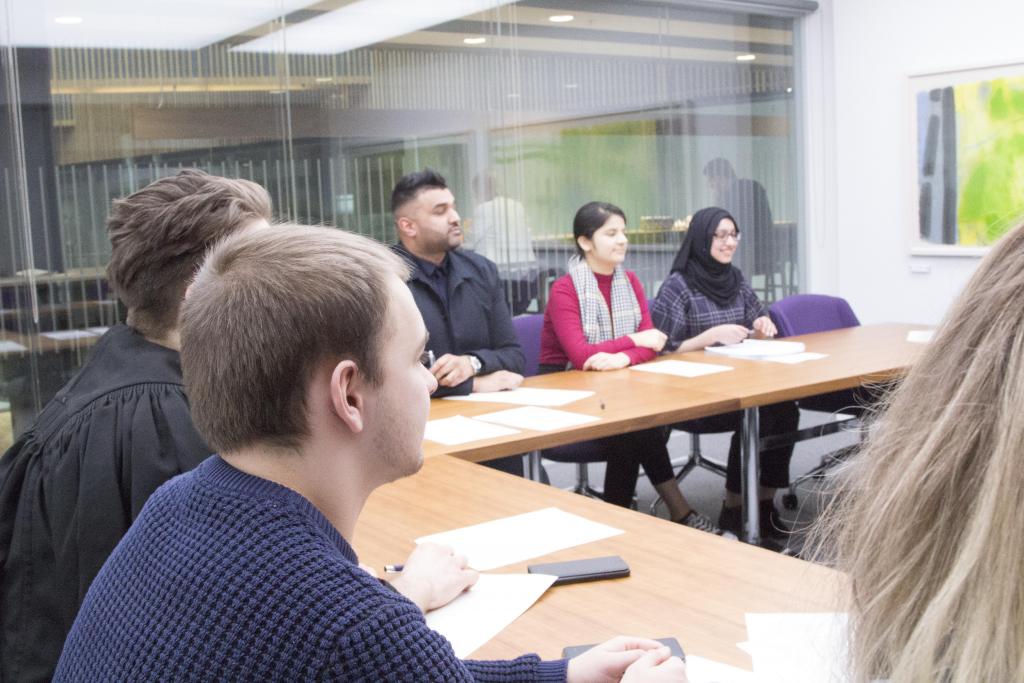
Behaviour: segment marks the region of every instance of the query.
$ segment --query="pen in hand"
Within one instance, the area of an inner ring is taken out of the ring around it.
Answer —
[[[404,568],[404,564],[386,564],[384,568],[385,573],[398,573],[402,572]]]

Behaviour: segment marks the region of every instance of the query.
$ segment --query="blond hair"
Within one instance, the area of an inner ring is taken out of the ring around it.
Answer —
[[[107,223],[108,234],[112,244],[112,253],[107,272],[110,283],[127,308],[129,323],[148,337],[160,337],[177,327],[179,309],[186,287],[201,263],[207,249],[217,241],[258,219],[271,220],[271,200],[265,188],[251,181],[214,176],[197,169],[185,169],[172,176],[159,179],[130,195],[114,201]]]
[[[835,552],[835,565],[852,579],[852,666],[857,682],[886,677],[897,683],[980,683],[1024,680],[1024,585],[1020,568],[1024,552],[1024,463],[1021,458],[1024,441],[1024,225],[1010,232],[984,259],[938,329],[936,336],[900,386],[887,398],[860,453],[836,476],[837,494],[811,534],[818,557]]]
[[[384,343],[390,296],[387,282],[389,275],[407,279],[409,270],[404,261],[379,242],[337,229],[286,224],[234,234],[213,248],[193,283],[181,310],[181,363],[194,422],[207,443],[221,453],[257,444],[294,449],[309,435],[305,407],[307,385],[314,369],[325,361],[354,360],[362,376],[375,385],[381,378],[377,348]]]

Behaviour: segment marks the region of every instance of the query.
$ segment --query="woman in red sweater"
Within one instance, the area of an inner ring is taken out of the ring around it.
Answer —
[[[541,339],[540,373],[551,372],[574,368],[590,371],[616,370],[653,359],[665,344],[666,335],[653,327],[642,286],[635,274],[622,268],[628,244],[625,214],[620,208],[604,202],[590,202],[579,209],[574,219],[573,230],[578,254],[569,262],[569,272],[554,283],[549,296]],[[607,501],[622,506],[630,506],[641,464],[655,488],[668,505],[671,519],[704,531],[721,534],[721,530],[708,519],[691,508],[675,482],[662,428],[654,428],[600,439],[589,443],[606,461],[604,496]],[[551,449],[551,455],[558,459],[558,449]]]

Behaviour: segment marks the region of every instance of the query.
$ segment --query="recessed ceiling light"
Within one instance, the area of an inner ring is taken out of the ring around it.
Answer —
[[[79,16],[61,16],[54,18],[54,22],[58,24],[65,25],[74,25],[79,24],[83,22],[83,18]]]
[[[752,54],[745,54],[736,56],[736,61],[752,61],[756,59],[756,55]]]
[[[574,15],[565,14],[563,15],[555,15],[549,16],[549,21],[556,23],[565,23],[570,22],[574,20]]]
[[[576,83],[567,83],[563,86],[567,89],[576,89],[580,86]]]
[[[793,92],[793,88],[791,87],[787,87],[786,90],[787,93],[791,93]]]
[[[468,45],[477,45],[482,44],[486,42],[486,37],[473,37],[471,38],[467,38],[463,39],[463,42]]]

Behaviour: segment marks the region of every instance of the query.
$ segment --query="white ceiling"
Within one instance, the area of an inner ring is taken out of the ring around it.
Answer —
[[[358,0],[340,8],[261,37],[233,48],[237,51],[250,52],[283,52],[305,54],[337,54],[388,40],[443,23],[510,4],[510,0]]]
[[[0,14],[0,44],[12,44],[19,47],[67,47],[195,50],[235,35],[288,13],[315,4],[317,0],[0,0],[1,13],[6,5],[9,21],[3,21]],[[57,17],[81,17],[81,23],[66,25],[56,23]]]

